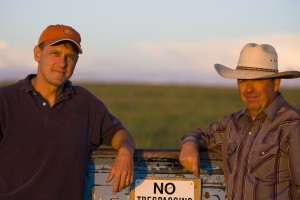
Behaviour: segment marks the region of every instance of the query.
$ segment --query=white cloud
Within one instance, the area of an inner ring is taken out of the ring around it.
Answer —
[[[137,43],[137,48],[155,60],[160,60],[161,63],[169,63],[173,65],[180,63],[184,69],[189,69],[195,72],[212,72],[214,62],[215,63],[219,63],[235,69],[239,54],[242,48],[246,43],[253,42],[260,44],[264,43],[272,45],[278,51],[280,70],[300,70],[300,61],[299,57],[300,47],[300,34],[277,33],[279,34],[264,35],[230,38],[210,38],[205,40],[193,42],[182,42],[178,41],[161,43],[156,43],[148,41]]]
[[[105,52],[105,48],[100,54],[97,50],[87,48],[82,56],[81,55],[73,78],[78,79],[122,81],[126,80],[139,81],[171,82],[190,83],[222,83],[227,81],[219,77],[214,70],[213,65],[219,63],[234,69],[237,63],[240,51],[245,44],[251,42],[260,43],[265,43],[273,45],[278,52],[280,71],[291,70],[296,70],[300,71],[300,60],[298,59],[300,50],[300,34],[277,33],[266,35],[257,35],[238,37],[227,37],[209,38],[204,40],[194,41],[172,41],[164,42],[142,41],[136,44],[135,48],[122,46],[122,49],[127,49],[127,52]],[[33,58],[33,50],[18,46],[13,46],[0,39],[0,80],[7,74],[24,77],[29,73],[35,72],[36,68],[36,64]],[[236,82],[232,81],[233,85]]]
[[[252,42],[260,44],[270,44],[276,49],[279,59],[279,71],[294,70],[300,71],[300,61],[299,57],[300,47],[300,34],[280,33],[274,33],[276,34],[246,36],[230,38],[210,38],[193,42],[179,41],[166,42],[160,43],[148,41],[141,42],[137,44],[137,48],[150,58],[163,65],[169,64],[170,68],[176,67],[178,79],[187,80],[194,76],[195,81],[197,75],[199,80],[205,81],[208,83],[213,83],[217,82],[219,83],[228,82],[217,76],[213,66],[216,62],[222,64],[231,68],[235,68],[238,61],[239,55],[241,50],[245,44]],[[285,86],[286,85],[300,86],[298,78],[293,80],[284,81]]]
[[[3,49],[5,49],[7,46],[6,42],[4,40],[0,40],[0,50]]]
[[[26,70],[29,69],[34,69],[36,65],[33,58],[33,50],[29,51],[25,48],[21,46],[12,46],[6,42],[2,40],[0,40],[0,70],[5,72],[6,70],[11,71],[18,71],[18,69]],[[14,67],[14,69],[11,68]]]

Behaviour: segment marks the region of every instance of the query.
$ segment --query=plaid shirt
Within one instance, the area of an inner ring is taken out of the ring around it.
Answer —
[[[260,199],[258,200],[275,199],[285,200],[292,199],[300,199],[300,110],[292,106],[284,100],[281,94],[253,121],[246,109],[240,111],[227,116],[203,129],[199,129],[189,132],[182,138],[181,143],[191,140],[195,141],[202,147],[219,149],[222,154],[224,166],[224,174],[226,182],[227,192],[228,199]]]

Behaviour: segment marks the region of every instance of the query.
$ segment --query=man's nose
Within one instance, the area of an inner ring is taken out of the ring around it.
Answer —
[[[67,56],[60,56],[59,59],[59,65],[62,67],[66,67],[67,65]]]
[[[246,90],[249,92],[253,91],[254,89],[253,81],[249,80],[246,82]]]

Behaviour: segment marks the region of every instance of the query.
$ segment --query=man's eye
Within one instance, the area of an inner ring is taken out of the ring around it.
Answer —
[[[74,60],[75,58],[75,56],[73,55],[69,55],[67,56],[69,60],[70,59]]]
[[[238,80],[238,84],[242,84],[246,83],[246,80]]]
[[[60,54],[57,52],[51,52],[51,55],[58,56]]]

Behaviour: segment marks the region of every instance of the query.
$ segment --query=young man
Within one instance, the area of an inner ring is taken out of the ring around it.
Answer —
[[[134,170],[133,154],[134,150],[134,142],[132,137],[117,118],[110,114],[105,105],[87,90],[79,86],[73,86],[69,80],[74,70],[79,57],[82,52],[80,34],[70,26],[60,25],[50,25],[42,33],[37,44],[34,48],[34,58],[37,63],[37,74],[32,74],[15,84],[0,88],[0,199],[56,200],[63,199],[81,200],[83,197],[86,161],[90,152],[102,144],[110,145],[118,151],[116,158],[106,181],[108,182],[114,179],[113,194],[130,185],[133,180]]]
[[[260,45],[251,43],[244,46],[241,52],[236,71],[219,64],[214,65],[216,70],[222,77],[237,79],[237,83],[241,100],[247,108],[231,114],[211,124],[205,128],[192,131],[183,136],[181,140],[181,146],[180,161],[182,165],[197,176],[199,176],[199,147],[210,149],[213,148],[219,150],[222,154],[224,166],[224,173],[228,199],[257,199],[261,200],[270,199],[278,199],[282,200],[291,199],[300,199],[300,157],[297,155],[300,151],[300,110],[294,107],[284,100],[283,96],[279,91],[280,82],[281,78],[296,78],[300,76],[300,72],[296,71],[278,72],[278,63],[277,54],[275,50],[272,46],[264,44]]]

